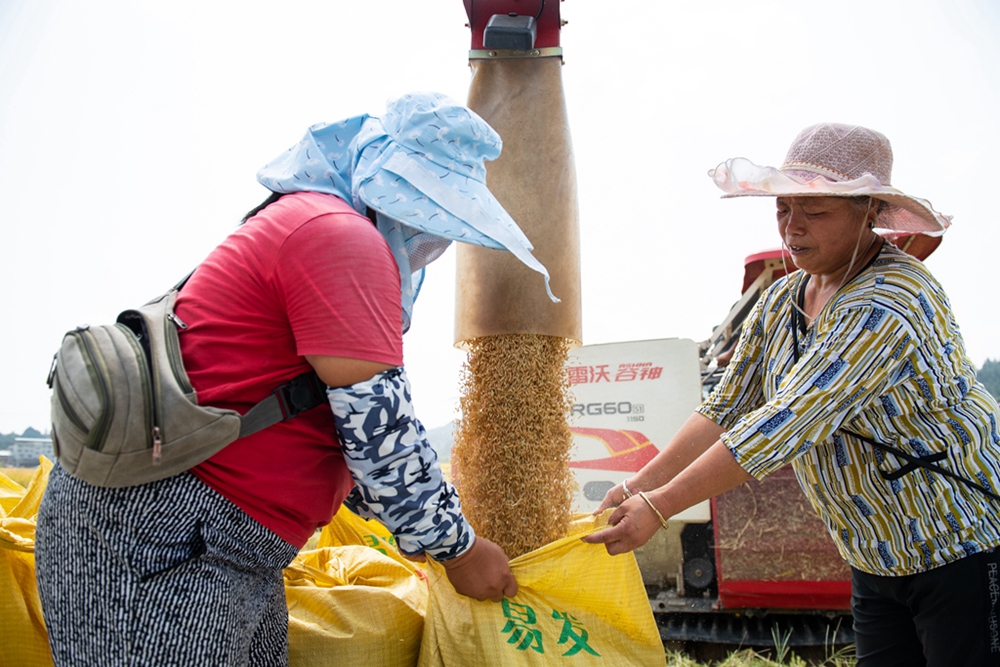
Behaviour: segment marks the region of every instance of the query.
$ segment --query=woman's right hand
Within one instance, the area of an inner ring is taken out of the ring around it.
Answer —
[[[518,585],[510,569],[507,556],[498,545],[480,536],[476,536],[472,546],[464,553],[458,557],[441,562],[452,585],[459,594],[481,601],[488,599],[498,603],[505,597],[512,598],[517,594]]]

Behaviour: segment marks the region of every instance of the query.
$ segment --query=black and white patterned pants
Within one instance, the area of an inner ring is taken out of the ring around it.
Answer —
[[[243,666],[286,665],[288,617],[281,570],[293,559],[297,551],[189,473],[136,487],[115,490],[93,486],[72,477],[56,464],[52,471],[37,519],[36,562],[38,585],[55,665],[150,666],[182,665]]]

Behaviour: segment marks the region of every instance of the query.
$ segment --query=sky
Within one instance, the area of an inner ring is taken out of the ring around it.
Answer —
[[[948,292],[973,364],[1000,358],[1000,311],[996,299],[1000,238],[990,174],[1000,150],[1000,4],[992,0],[842,0],[834,4],[779,0],[738,1],[568,0],[561,3],[564,88],[578,176],[584,344],[677,337],[703,341],[739,297],[745,256],[779,246],[771,198],[721,200],[706,171],[737,155],[777,167],[798,130],[821,121],[861,124],[887,134],[895,150],[893,185],[954,216],[954,225],[927,264]],[[364,113],[380,114],[387,100],[413,90],[439,91],[463,102],[467,98],[469,33],[461,0],[289,0],[279,3],[250,0],[0,0],[0,362],[0,432],[20,432],[30,426],[47,432],[49,393],[44,381],[63,334],[80,323],[101,324],[163,292],[197,265],[267,193],[254,181],[257,169],[297,141],[309,125]],[[453,348],[455,257],[452,249],[430,268],[403,347],[417,414],[428,428],[446,424],[455,417],[463,352]],[[517,0],[529,14],[538,0]]]

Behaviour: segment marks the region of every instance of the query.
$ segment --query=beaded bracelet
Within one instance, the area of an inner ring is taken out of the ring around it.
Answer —
[[[664,529],[668,531],[668,524],[666,520],[657,508],[653,504],[648,497],[645,492],[639,492],[638,495],[645,501],[658,517],[661,524]]]

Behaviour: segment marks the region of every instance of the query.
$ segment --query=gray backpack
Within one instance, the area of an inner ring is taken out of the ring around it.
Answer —
[[[325,387],[314,372],[305,373],[277,388],[244,416],[233,410],[199,405],[181,359],[178,331],[187,327],[173,312],[179,286],[140,308],[122,312],[114,325],[82,326],[68,332],[55,356],[47,383],[53,390],[51,409],[53,447],[60,464],[71,474],[91,484],[106,487],[133,486],[172,476],[199,464],[239,437],[244,437],[326,402]]]

